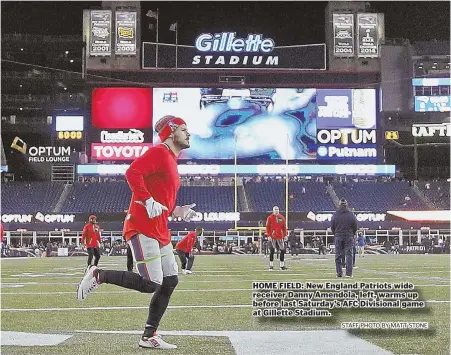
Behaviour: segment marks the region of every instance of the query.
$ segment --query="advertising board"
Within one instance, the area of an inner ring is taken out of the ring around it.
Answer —
[[[152,89],[148,88],[118,87],[112,87],[108,88],[97,88],[93,90],[92,97],[92,107],[91,114],[92,118],[91,133],[91,157],[97,160],[106,161],[112,161],[133,160],[145,153],[152,144]]]
[[[71,115],[64,116],[58,115],[60,116],[55,116],[55,131],[57,135],[57,139],[62,140],[80,140],[84,138],[84,116],[69,116]]]
[[[171,115],[183,118],[188,124],[190,135],[190,148],[181,152],[179,160],[223,160],[246,159],[250,162],[270,160],[317,160],[360,162],[373,164],[377,157],[377,116],[376,93],[374,89],[342,89],[286,88],[225,88],[94,88],[92,101],[91,156],[98,160],[132,160],[147,150],[151,145],[160,143],[158,135],[153,126],[162,116]]]
[[[343,160],[366,158],[377,158],[377,136],[376,97],[374,89],[342,89],[340,90],[318,90],[316,101],[318,109],[317,126],[317,158],[320,160],[328,160],[332,159]]]
[[[160,43],[144,42],[142,50],[143,54],[143,69],[160,68],[203,69],[275,69],[298,70],[326,70],[326,49],[325,44],[316,44],[285,46],[277,46],[274,40],[262,34],[253,34],[241,35],[236,32],[229,31],[216,33],[199,33],[193,41],[193,45],[176,45]]]

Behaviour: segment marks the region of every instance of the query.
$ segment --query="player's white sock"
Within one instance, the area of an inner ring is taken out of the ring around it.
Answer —
[[[284,261],[280,261],[280,267],[284,267]]]
[[[273,262],[271,260],[269,264],[270,264],[270,267],[273,267]]]

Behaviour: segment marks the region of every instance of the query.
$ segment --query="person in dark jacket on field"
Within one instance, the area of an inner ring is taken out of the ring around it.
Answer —
[[[343,253],[346,257],[346,277],[352,277],[353,262],[352,260],[353,256],[354,236],[356,233],[358,228],[357,224],[357,220],[354,214],[348,208],[348,203],[343,197],[340,201],[340,205],[338,209],[331,218],[331,230],[335,237],[335,259],[337,276],[342,278],[342,261]]]

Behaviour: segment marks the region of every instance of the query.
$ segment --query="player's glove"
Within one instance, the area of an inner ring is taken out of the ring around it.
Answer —
[[[196,212],[192,209],[197,205],[195,204],[189,204],[191,205],[178,206],[177,205],[172,213],[174,217],[183,219],[185,222],[189,222],[196,216]]]
[[[285,236],[283,240],[286,241],[288,241],[288,236]]]
[[[139,201],[134,201],[137,203],[142,205],[146,208],[149,218],[153,218],[159,216],[163,213],[163,209],[167,211],[169,209],[165,206],[156,201],[151,197],[151,198],[145,201],[145,205],[143,202]]]

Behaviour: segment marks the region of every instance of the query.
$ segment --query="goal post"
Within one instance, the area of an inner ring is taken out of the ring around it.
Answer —
[[[289,225],[289,155],[290,141],[288,133],[286,139],[285,166],[284,182],[285,182],[284,186],[285,214],[287,230]],[[236,213],[240,212],[239,207],[238,191],[239,185],[238,179],[239,177],[238,173],[237,154],[237,137],[235,134],[234,145],[234,212]],[[255,230],[259,232],[260,248],[261,252],[261,245],[262,235],[265,230],[265,226],[239,226],[238,220],[234,220],[234,230],[238,231],[241,230]]]

